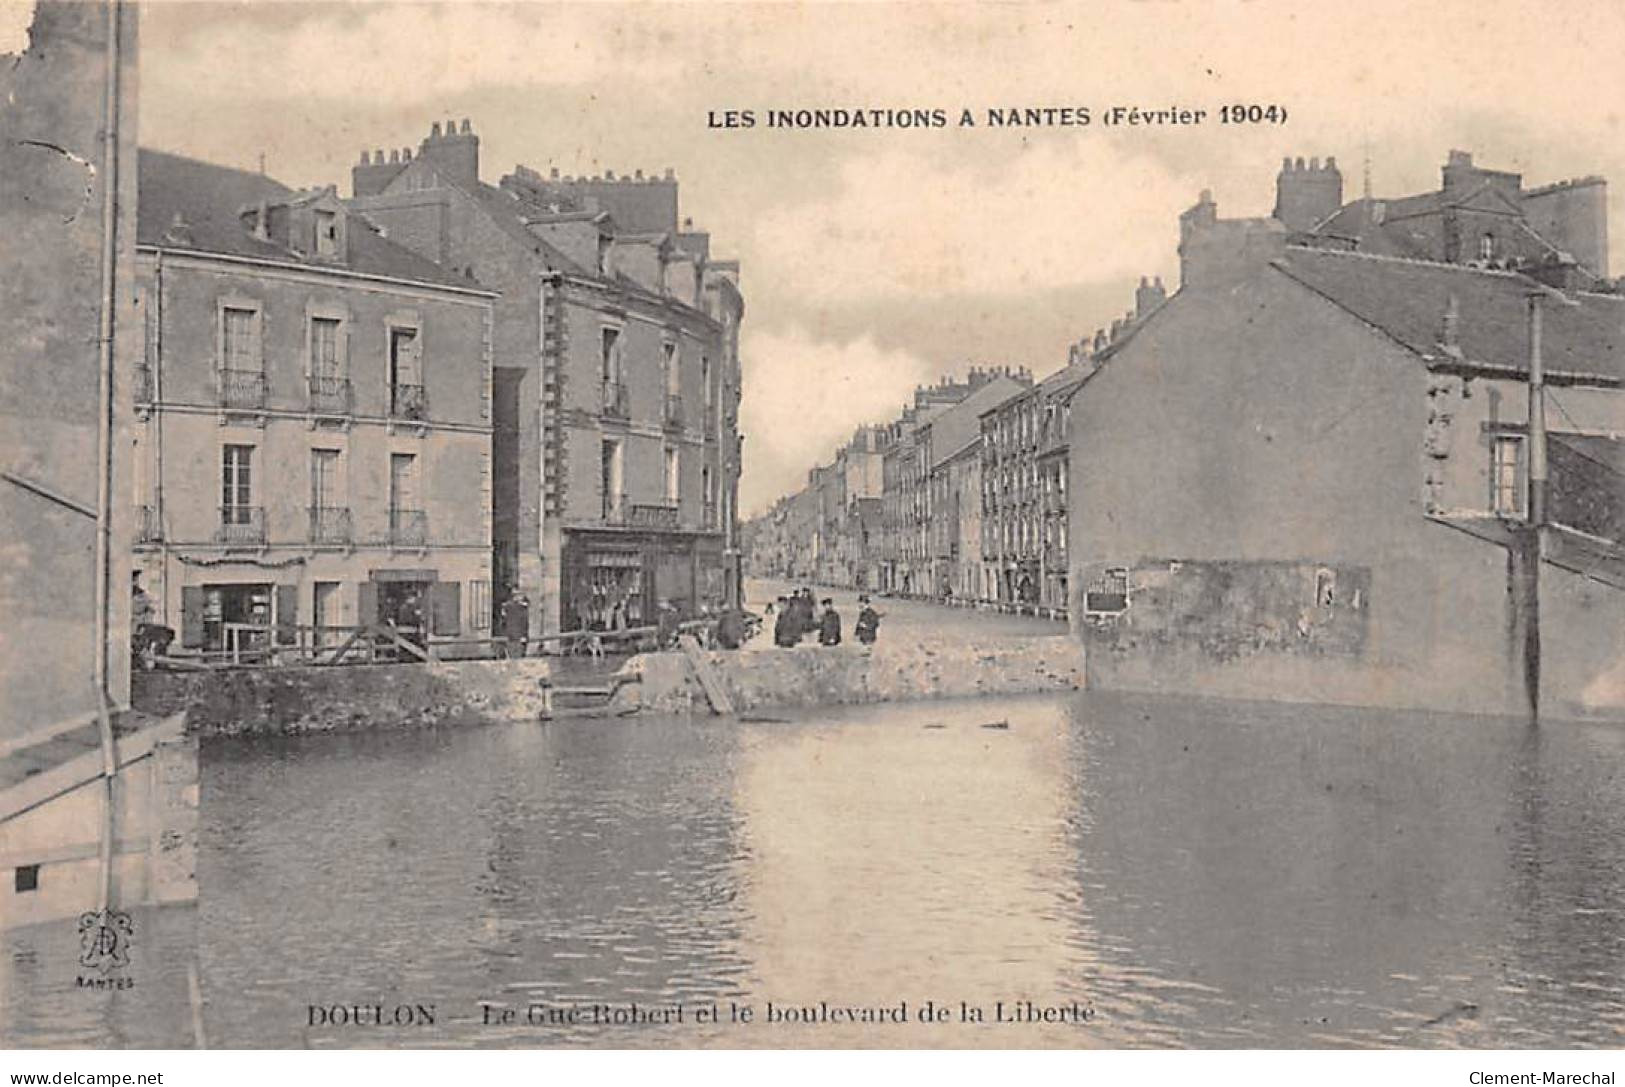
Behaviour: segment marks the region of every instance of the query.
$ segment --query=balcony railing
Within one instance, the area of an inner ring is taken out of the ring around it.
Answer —
[[[389,526],[390,542],[393,546],[408,547],[424,547],[427,542],[427,513],[422,510],[415,510],[392,508],[389,512]]]
[[[263,507],[241,505],[220,506],[220,524],[216,534],[217,542],[227,545],[263,545],[266,540],[265,519]]]
[[[352,400],[351,383],[348,379],[326,376],[312,376],[309,381],[309,411],[316,414],[339,415],[349,415],[352,410]]]
[[[426,420],[428,411],[426,391],[423,385],[397,383],[391,386],[390,403],[390,415],[396,419]]]
[[[308,541],[313,544],[347,545],[352,542],[352,511],[346,507],[310,507]]]
[[[219,373],[219,406],[232,409],[259,410],[265,408],[266,392],[266,381],[264,371],[223,369]]]
[[[665,398],[665,404],[663,420],[665,426],[672,428],[681,428],[684,424],[683,402],[680,395],[668,393]]]
[[[151,367],[142,363],[134,368],[132,380],[134,403],[139,404],[152,404],[154,399],[154,381]]]
[[[632,527],[668,529],[679,528],[679,507],[675,504],[635,504],[630,507],[630,516],[627,523]]]
[[[137,505],[135,513],[135,541],[142,544],[162,542],[163,537],[162,527],[156,508],[150,505]]]
[[[629,398],[627,388],[622,382],[605,380],[602,387],[602,414],[607,417],[622,419],[629,419]]]
[[[606,523],[615,524],[625,524],[631,507],[627,494],[609,492],[604,494],[602,512],[603,519]]]

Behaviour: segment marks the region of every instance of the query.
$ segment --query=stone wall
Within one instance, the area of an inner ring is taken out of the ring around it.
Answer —
[[[506,720],[537,720],[542,710],[542,680],[551,674],[551,664],[544,658],[509,661],[474,661],[328,667],[291,667],[257,670],[139,674],[134,678],[137,704],[152,714],[187,709],[189,729],[204,735],[278,734],[396,728]]]
[[[553,671],[548,659],[534,658],[517,661],[478,661],[176,673],[143,673],[135,678],[139,708],[154,714],[186,709],[190,730],[205,735],[288,734],[540,719],[543,710],[542,683]],[[1019,639],[1003,644],[903,644],[751,650],[708,654],[739,713],[761,708],[966,697],[1080,689],[1084,684],[1083,647],[1067,636]],[[708,711],[705,696],[683,654],[668,652],[634,656],[621,671],[640,675],[642,681],[623,686],[604,713]]]
[[[707,654],[739,713],[761,708],[899,701],[1072,690],[1084,687],[1084,650],[1075,640],[1060,635],[986,644],[882,642],[871,648],[853,645],[830,648],[811,646]],[[660,712],[678,712],[691,707],[706,709],[706,698],[682,654],[657,653],[632,658],[622,670],[640,673],[643,682],[621,688],[612,707],[621,711],[639,708]]]

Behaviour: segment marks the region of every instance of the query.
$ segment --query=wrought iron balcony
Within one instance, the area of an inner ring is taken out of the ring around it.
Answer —
[[[242,505],[228,505],[220,507],[220,523],[216,535],[217,542],[227,545],[263,545],[266,541],[265,517],[263,507]]]
[[[135,541],[140,544],[157,543],[163,540],[162,528],[157,509],[150,505],[137,505],[135,512]]]
[[[352,542],[352,515],[349,507],[310,507],[308,541],[313,544],[347,545]]]
[[[624,493],[606,492],[603,496],[602,518],[606,523],[615,524],[622,524],[626,523],[631,506],[628,496]]]
[[[603,386],[602,415],[624,420],[629,418],[630,413],[628,389],[622,382],[605,380]]]
[[[352,410],[352,394],[351,383],[348,379],[317,375],[309,378],[309,411],[316,414],[335,415],[349,415]]]
[[[390,543],[395,546],[404,547],[422,547],[427,545],[427,513],[422,510],[391,508],[389,512],[389,525]]]
[[[219,372],[219,406],[232,409],[253,410],[264,410],[266,398],[266,380],[264,372],[259,370],[245,370],[223,369]]]
[[[679,527],[679,507],[675,504],[636,504],[631,506],[628,524],[632,527],[644,528],[675,529]]]
[[[668,393],[665,398],[665,404],[663,420],[666,427],[671,428],[681,428],[684,424],[684,415],[682,399],[680,395]]]
[[[426,390],[422,384],[414,384],[397,383],[391,386],[390,395],[390,414],[393,418],[413,420],[426,420],[428,412]]]

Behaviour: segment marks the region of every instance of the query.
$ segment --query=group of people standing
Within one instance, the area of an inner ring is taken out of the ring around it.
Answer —
[[[820,646],[838,646],[842,640],[841,619],[830,597],[819,602],[823,610],[821,615],[816,612],[811,589],[803,587],[792,594],[778,598],[774,635],[775,645],[782,647],[794,647],[809,633],[816,633]],[[880,616],[872,607],[867,596],[860,596],[859,601],[862,608],[852,632],[861,644],[872,645],[876,638]]]

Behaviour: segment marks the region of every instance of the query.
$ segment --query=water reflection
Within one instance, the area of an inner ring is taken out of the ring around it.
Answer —
[[[1068,722],[1054,699],[1007,702],[956,702],[844,712],[839,719],[749,733],[743,744],[734,799],[753,855],[744,887],[749,925],[745,945],[758,1006],[907,1005],[914,1023],[877,1028],[772,1026],[748,1040],[756,1044],[847,1045],[865,1044],[1082,1045],[1091,1042],[1088,1026],[997,1023],[1001,1001],[1006,1018],[1025,1000],[1049,1007],[1075,1000],[1086,1009],[1088,995],[1068,986],[1090,954],[1089,941],[1068,938],[1081,920],[1062,909],[1057,889],[1066,883],[1066,824],[1075,801],[1064,774]],[[949,1008],[947,1023],[918,1024],[919,1011],[926,1002]],[[962,1003],[977,1008],[984,1020],[975,1024]]]
[[[1334,709],[1209,703],[1090,694],[821,711],[760,723],[632,719],[205,745],[199,907],[140,915],[132,991],[77,990],[77,935],[70,924],[0,934],[0,1039],[22,1045],[185,1046],[192,1040],[185,968],[200,966],[210,1044],[226,1046],[803,1045],[1616,1046],[1625,1034],[1625,733],[1616,730]],[[638,1028],[524,1023],[524,1010],[605,1003],[651,1011],[682,1002],[686,1021]],[[873,1028],[763,1024],[766,1005],[910,1006],[910,1024]],[[435,1005],[433,1027],[342,1027],[310,1020],[307,1005]],[[1020,1002],[1089,1007],[1087,1025],[963,1023],[958,1006]],[[949,1008],[947,1023],[916,1022],[925,1000]],[[728,1023],[729,1004],[754,1006],[751,1028]],[[487,1026],[481,1008],[516,1011],[516,1022]],[[721,1023],[694,1023],[693,1010],[716,1003]]]

